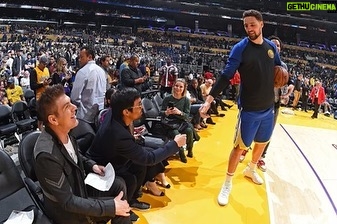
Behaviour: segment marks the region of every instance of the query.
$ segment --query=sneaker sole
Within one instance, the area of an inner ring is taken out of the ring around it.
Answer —
[[[258,167],[262,172],[266,172],[267,169],[266,168]]]
[[[219,200],[217,201],[220,206],[224,206],[228,205],[228,201],[226,204],[222,203],[219,202]]]

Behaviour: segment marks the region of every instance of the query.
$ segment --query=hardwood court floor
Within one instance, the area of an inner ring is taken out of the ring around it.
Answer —
[[[199,132],[202,139],[194,145],[194,159],[188,158],[188,164],[181,163],[177,158],[171,159],[167,171],[167,178],[171,184],[171,189],[165,189],[165,197],[158,197],[145,193],[141,200],[149,202],[153,208],[145,212],[136,212],[140,217],[138,224],[150,223],[155,224],[201,224],[205,223],[220,224],[254,224],[258,223],[265,224],[308,224],[312,223],[329,224],[337,223],[337,213],[336,209],[337,201],[337,177],[336,172],[337,150],[331,144],[337,144],[337,120],[320,115],[318,119],[312,120],[310,117],[313,112],[307,113],[295,110],[295,115],[280,114],[266,159],[268,169],[266,173],[258,171],[264,178],[266,183],[259,186],[253,183],[241,174],[251,157],[249,153],[246,158],[239,166],[233,180],[233,187],[229,204],[223,207],[217,205],[217,196],[225,177],[225,173],[232,144],[237,113],[237,109],[233,108],[226,112],[224,118],[213,118],[217,124]]]

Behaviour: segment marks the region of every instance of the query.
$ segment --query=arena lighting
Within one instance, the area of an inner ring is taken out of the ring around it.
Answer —
[[[108,13],[104,13],[96,12],[95,15],[100,16],[109,16],[109,14]]]
[[[58,24],[58,22],[53,21],[39,20],[23,19],[1,19],[0,17],[0,22],[18,22],[33,23],[41,23],[54,24]]]
[[[34,9],[48,11],[49,9],[49,7],[33,6],[30,8]]]
[[[199,3],[195,3],[183,2],[179,2],[183,5],[187,5],[194,6],[199,6]]]
[[[27,9],[31,9],[33,7],[30,5],[21,5],[20,8]]]
[[[7,4],[5,3],[0,3],[0,7],[7,7]]]
[[[57,12],[65,13],[69,13],[72,11],[69,9],[63,9],[59,8],[58,10],[57,8]]]
[[[226,19],[231,19],[231,17],[222,15],[221,18]]]
[[[124,18],[129,19],[131,18],[131,16],[125,15],[120,15],[120,18]]]
[[[274,25],[278,25],[278,23],[277,22],[265,21],[264,22],[264,23]]]
[[[70,22],[64,22],[64,25],[73,25],[78,23]]]
[[[159,22],[166,23],[167,21],[167,19],[163,18],[157,18],[156,21]]]

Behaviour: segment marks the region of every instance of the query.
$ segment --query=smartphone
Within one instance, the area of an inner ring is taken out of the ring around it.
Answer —
[[[174,108],[174,103],[173,102],[169,102],[168,105],[169,108],[172,109]]]

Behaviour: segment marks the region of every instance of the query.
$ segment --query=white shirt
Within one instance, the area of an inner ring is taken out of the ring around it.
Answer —
[[[78,160],[78,159],[73,146],[71,141],[70,140],[69,135],[68,137],[68,142],[65,144],[63,144],[71,158],[73,159],[76,164],[77,164]]]
[[[90,123],[94,123],[96,117],[99,111],[104,108],[104,100],[106,89],[106,80],[105,71],[93,61],[90,61],[77,72],[71,93],[71,99],[78,108],[77,113],[77,117],[86,121]]]
[[[22,77],[20,81],[20,85],[23,87],[26,87],[30,85],[30,80],[29,76],[27,77]]]

